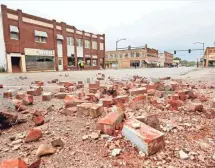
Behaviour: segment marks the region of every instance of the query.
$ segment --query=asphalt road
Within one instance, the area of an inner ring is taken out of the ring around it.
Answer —
[[[138,75],[148,77],[164,77],[168,76],[178,78],[176,77],[180,77],[181,74],[185,73],[194,69],[194,67],[182,67],[178,68],[154,68],[134,69],[119,69],[117,70],[113,69],[101,70],[81,71],[74,71],[54,72],[46,72],[26,73],[4,73],[0,74],[0,84],[2,84],[10,86],[14,86],[21,85],[30,84],[29,82],[35,81],[37,80],[46,81],[54,79],[58,78],[57,79],[65,81],[72,81],[85,80],[88,78],[95,78],[96,74],[100,72],[105,74],[107,76],[105,77],[110,76],[119,79],[128,78],[134,75]],[[20,80],[18,79],[20,76],[29,78],[27,79],[29,80]],[[65,77],[65,74],[68,74],[68,77]]]

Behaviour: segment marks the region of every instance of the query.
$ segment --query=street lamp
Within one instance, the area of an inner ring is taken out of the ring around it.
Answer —
[[[118,47],[118,42],[126,40],[125,37],[124,39],[120,39],[116,41],[116,62],[118,62],[117,58],[118,60],[118,51],[117,53]]]
[[[203,46],[203,59],[204,57],[204,43],[200,42],[196,42],[192,44],[202,44]],[[198,67],[198,57],[197,59],[197,69]],[[204,60],[203,62],[203,67],[204,65]]]

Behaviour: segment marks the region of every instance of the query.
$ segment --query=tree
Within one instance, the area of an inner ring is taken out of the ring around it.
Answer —
[[[174,60],[178,60],[181,61],[181,58],[177,57],[175,57]]]

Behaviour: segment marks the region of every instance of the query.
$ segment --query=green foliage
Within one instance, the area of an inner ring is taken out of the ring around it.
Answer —
[[[6,72],[5,68],[1,66],[0,67],[0,74],[2,72]]]
[[[174,60],[178,60],[181,61],[181,58],[177,57],[175,57]]]

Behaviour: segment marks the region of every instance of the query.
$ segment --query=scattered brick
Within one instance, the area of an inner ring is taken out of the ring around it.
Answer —
[[[74,107],[78,105],[86,102],[87,101],[83,100],[76,99],[74,100],[65,100],[64,102],[65,108],[72,107]]]
[[[202,112],[203,110],[203,105],[198,103],[191,103],[190,105],[189,103],[188,110],[190,112],[197,112],[195,111]]]
[[[104,110],[103,105],[99,104],[94,104],[90,107],[90,111],[89,115],[94,118],[98,117],[102,114]]]
[[[113,104],[113,100],[110,96],[109,98],[101,98],[100,101],[102,101],[103,107],[111,107]]]
[[[62,92],[58,93],[57,92],[54,96],[59,99],[63,99],[69,94]]]
[[[42,116],[35,116],[37,117],[33,117],[33,120],[36,126],[39,126],[44,124],[44,120]]]
[[[98,102],[99,100],[95,94],[91,93],[87,93],[86,95],[90,98],[90,101],[94,102]]]
[[[70,115],[77,112],[77,107],[70,107],[63,109],[59,112],[66,115]]]
[[[126,95],[121,95],[123,96],[118,96],[114,98],[113,99],[113,104],[121,104],[128,103],[129,99],[130,98]]]
[[[155,153],[164,148],[165,144],[164,139],[164,134],[159,131],[137,120],[133,119],[130,119],[125,122],[125,123],[122,130],[122,135],[126,137],[126,139],[130,140],[138,149],[148,155],[151,155]],[[140,125],[140,128],[134,128],[133,125],[136,124]]]
[[[38,141],[42,136],[42,132],[41,129],[36,128],[32,128],[34,129],[29,130],[25,139],[25,141],[26,143],[34,141]]]
[[[19,100],[24,98],[25,97],[25,93],[23,92],[17,92],[16,96],[15,97],[16,99],[20,99]]]
[[[54,79],[50,81],[52,82],[50,83],[57,83],[58,79]]]
[[[4,92],[3,93],[3,97],[6,98],[10,98],[14,96],[15,96],[16,92],[15,90],[8,90]]]
[[[42,97],[42,101],[50,101],[52,98],[52,93],[50,92],[43,92]]]
[[[135,96],[132,100],[132,101],[137,102],[144,102],[142,101],[146,100],[146,95],[139,95]]]
[[[23,101],[24,105],[32,105],[34,101],[34,97],[31,95],[28,94],[24,96],[26,97],[23,98]]]
[[[3,88],[3,84],[0,84],[0,88]]]
[[[68,89],[69,92],[73,92],[76,91],[77,87],[75,86],[69,86]]]
[[[38,95],[37,94],[37,93],[36,89],[35,89],[31,88],[33,89],[28,89],[27,92],[27,94],[34,96]]]
[[[134,119],[136,119],[146,124],[147,125],[148,125],[153,128],[159,130],[160,128],[160,123],[158,118],[156,114],[148,114],[150,115],[143,116],[139,116]]]
[[[119,129],[123,120],[125,116],[123,112],[119,112],[116,111],[108,113],[105,117],[99,120],[98,119],[97,125],[97,127],[100,131],[101,129],[101,132],[109,135],[113,135],[116,129]]]
[[[18,158],[19,159],[6,160],[1,163],[0,164],[0,168],[28,168],[28,167],[24,161]]]
[[[136,95],[142,94],[146,93],[146,88],[133,88],[135,89],[130,89],[129,91],[131,96]]]
[[[181,101],[185,101],[186,100],[186,96],[185,92],[181,91],[182,92],[178,92],[179,98]]]
[[[77,111],[78,113],[83,114],[87,116],[91,115],[90,114],[90,108],[92,105],[92,103],[83,103],[78,105],[77,106]]]
[[[209,100],[208,99],[206,96],[203,96],[199,97],[199,99],[201,102],[205,102]]]
[[[155,89],[149,89],[148,88],[147,93],[149,96],[154,96],[156,91]]]

